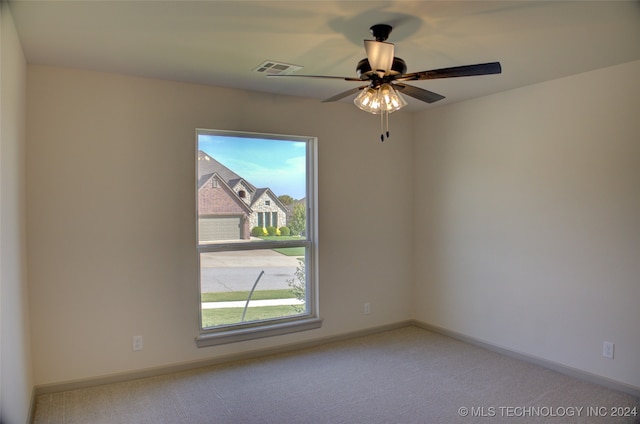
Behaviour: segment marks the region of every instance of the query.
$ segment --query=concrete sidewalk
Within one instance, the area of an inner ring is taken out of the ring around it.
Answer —
[[[232,251],[201,253],[201,267],[206,268],[244,268],[263,267],[267,268],[272,267],[293,267],[294,269],[300,264],[297,256],[287,256],[272,250],[249,250],[247,251]]]
[[[305,302],[294,298],[288,298],[286,299],[278,299],[256,300],[251,300],[249,303],[249,307],[271,306],[288,305],[301,305]],[[246,301],[232,301],[228,302],[202,302],[202,309],[234,308],[244,308],[246,304]]]

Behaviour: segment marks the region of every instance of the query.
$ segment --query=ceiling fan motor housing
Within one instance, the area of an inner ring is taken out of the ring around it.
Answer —
[[[364,80],[371,79],[371,75],[377,75],[372,69],[367,58],[364,58],[358,62],[356,69],[357,74],[359,78]],[[406,73],[407,69],[406,62],[402,59],[394,56],[392,66],[388,73],[390,75],[395,75],[402,74]]]
[[[378,42],[383,42],[387,40],[392,30],[392,26],[385,24],[377,24],[370,27],[370,30],[372,34]]]

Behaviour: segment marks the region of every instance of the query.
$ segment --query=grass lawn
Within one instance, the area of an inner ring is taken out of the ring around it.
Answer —
[[[271,249],[286,256],[290,256],[303,257],[305,256],[305,248],[303,247],[291,247],[287,248],[281,248]]]
[[[250,292],[248,291],[234,291],[230,292],[221,292],[201,293],[201,302],[214,302],[237,301],[246,301]],[[284,299],[295,298],[294,292],[290,289],[281,289],[277,290],[255,290],[251,299],[254,300],[277,299]]]
[[[268,241],[281,241],[296,240],[300,240],[303,238],[300,236],[261,236],[260,239]]]
[[[224,308],[220,309],[206,309],[202,310],[202,324],[204,328],[228,324],[236,324],[241,322],[242,315],[244,308]],[[283,305],[279,306],[251,307],[246,310],[245,322],[253,321],[297,315],[300,313],[291,305]]]
[[[305,247],[290,247],[288,248],[281,248],[271,249],[277,252],[287,256],[294,256],[305,257]],[[270,241],[280,241],[295,240],[299,240],[302,238],[299,236],[263,236],[259,239]]]

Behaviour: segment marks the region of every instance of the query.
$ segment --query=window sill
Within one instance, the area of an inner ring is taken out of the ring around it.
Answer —
[[[322,319],[318,318],[309,318],[306,319],[260,326],[261,327],[254,327],[238,329],[233,329],[224,331],[208,333],[204,333],[196,338],[196,344],[198,348],[250,340],[261,338],[287,334],[320,328],[322,324]]]

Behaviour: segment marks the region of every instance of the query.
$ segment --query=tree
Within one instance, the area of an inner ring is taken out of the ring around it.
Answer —
[[[292,204],[293,204],[294,200],[290,195],[285,195],[278,196],[278,198],[282,204],[288,206]]]
[[[306,207],[305,203],[296,203],[293,208],[292,218],[289,225],[292,234],[296,235],[300,235],[306,228]]]

